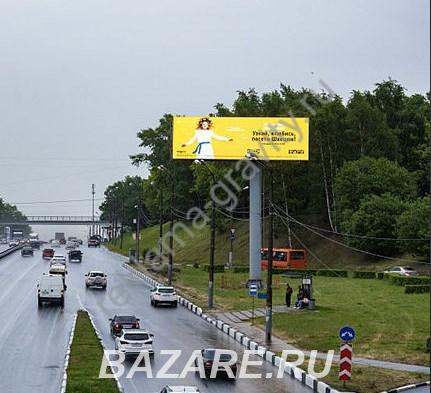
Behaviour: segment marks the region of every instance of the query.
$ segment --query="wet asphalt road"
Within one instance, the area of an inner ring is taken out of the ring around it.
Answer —
[[[239,344],[181,306],[177,308],[151,308],[149,301],[150,287],[120,266],[126,260],[104,249],[82,248],[84,255],[82,264],[68,264],[67,288],[64,311],[55,306],[45,306],[39,310],[37,306],[36,285],[39,277],[48,270],[49,262],[42,260],[40,251],[36,251],[34,257],[22,258],[19,252],[0,260],[0,305],[3,315],[0,332],[0,393],[44,393],[59,392],[67,343],[73,317],[79,307],[86,307],[91,313],[108,349],[114,349],[114,342],[109,333],[108,319],[116,313],[135,314],[141,319],[141,325],[155,335],[154,346],[156,354],[152,364],[152,371],[155,376],[168,357],[159,353],[163,349],[181,349],[184,353],[171,369],[169,373],[180,373],[192,351],[207,347],[227,348],[237,350],[241,359],[243,349]],[[242,393],[303,393],[312,391],[287,376],[282,379],[246,379],[231,381],[225,379],[211,380],[200,380],[197,375],[190,373],[183,380],[147,378],[145,373],[137,372],[132,379],[120,378],[126,393],[158,393],[165,384],[196,385],[204,392],[221,393],[229,392]],[[85,288],[84,274],[91,269],[105,271],[108,275],[108,287],[106,291]],[[248,373],[277,374],[277,369],[263,362],[263,366],[254,366],[247,369]],[[132,362],[126,362],[126,373],[130,369]],[[65,249],[58,249],[57,253],[65,253]]]

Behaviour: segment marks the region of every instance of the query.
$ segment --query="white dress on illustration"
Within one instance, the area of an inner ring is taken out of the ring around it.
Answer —
[[[193,152],[196,156],[197,159],[214,159],[214,153],[211,141],[213,138],[217,140],[224,141],[229,141],[230,138],[225,137],[215,134],[213,131],[209,130],[200,129],[196,129],[193,137],[189,141],[185,143],[186,147],[197,141],[197,146]]]

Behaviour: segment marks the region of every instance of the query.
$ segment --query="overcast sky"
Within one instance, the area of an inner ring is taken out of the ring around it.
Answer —
[[[324,80],[337,93],[346,98],[353,89],[372,89],[375,83],[391,77],[401,82],[409,94],[429,91],[429,0],[273,0],[181,0],[115,0],[0,0],[0,197],[11,203],[54,201],[91,198],[91,184],[95,183],[98,203],[106,186],[128,174],[146,175],[144,169],[136,169],[130,165],[128,155],[138,151],[136,133],[140,128],[153,127],[164,113],[192,115],[208,114],[219,101],[231,106],[238,90],[253,87],[262,92],[278,88],[280,83],[320,90],[319,78]],[[25,214],[91,214],[91,201],[17,205]]]

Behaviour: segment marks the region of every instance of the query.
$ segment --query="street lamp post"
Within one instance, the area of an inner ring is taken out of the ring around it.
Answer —
[[[208,289],[208,307],[213,309],[214,287],[214,275],[215,253],[215,212],[216,206],[214,197],[212,198],[211,209],[211,218],[210,241],[210,252],[209,267],[208,272],[209,270]],[[205,166],[208,171],[211,175],[213,181],[213,185],[217,182],[214,174],[207,164],[202,160],[195,160],[195,163],[200,164]]]
[[[140,238],[140,204],[138,201],[138,204],[134,206],[137,210],[136,229],[136,247],[135,245],[136,251],[136,260],[139,264],[139,259],[140,251],[139,246],[140,246],[139,242]]]

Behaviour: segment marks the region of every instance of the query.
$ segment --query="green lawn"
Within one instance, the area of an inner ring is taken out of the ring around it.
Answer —
[[[354,355],[386,360],[429,365],[429,355],[425,351],[426,340],[429,335],[429,294],[404,294],[404,287],[394,285],[385,280],[369,279],[337,278],[317,276],[314,279],[314,290],[317,306],[316,311],[274,315],[274,327],[276,334],[303,349],[316,349],[324,351],[338,348],[339,342],[337,334],[340,327],[344,325],[355,326],[358,336],[354,344]],[[179,232],[180,238],[184,240],[184,244],[175,244],[174,263],[181,269],[175,276],[175,285],[186,295],[205,309],[207,302],[207,293],[208,273],[200,269],[191,267],[192,263],[208,263],[207,258],[209,249],[207,229],[200,231],[193,231],[192,239],[183,231]],[[242,310],[251,308],[251,300],[244,286],[247,279],[247,274],[222,273],[216,274],[215,285],[215,307],[220,310]],[[248,242],[246,237],[247,227],[243,224],[238,230],[238,236],[235,245],[237,258],[244,264],[241,258],[246,258]],[[158,227],[146,228],[142,233],[141,248],[148,248],[157,246]],[[220,235],[217,239],[216,263],[223,265],[226,261],[229,242]],[[275,275],[274,304],[283,304],[286,279]],[[355,268],[369,270],[380,270],[389,264],[386,260],[376,263],[367,260]],[[109,245],[112,250],[126,254],[133,243],[130,235],[125,236],[122,251],[118,245]],[[331,267],[351,268],[354,260],[346,259],[343,265],[339,259],[326,259]],[[296,290],[299,280],[289,279],[290,285]],[[256,307],[264,306],[264,300],[256,300]],[[319,245],[323,253],[325,245]]]
[[[329,375],[320,379],[335,389],[341,391],[345,391],[361,393],[378,393],[409,384],[423,382],[429,380],[429,375],[416,373],[412,373],[364,366],[353,365],[352,370],[352,379],[346,382],[345,389],[343,386],[343,382],[339,380],[338,374],[339,370],[339,365],[333,362]],[[323,361],[316,360],[315,365],[315,369],[318,373],[323,370],[324,365]],[[301,368],[307,372],[308,362],[307,360]]]
[[[75,331],[67,374],[68,376],[66,393],[119,393],[117,386],[113,379],[98,379],[99,373],[102,360],[103,352],[101,345],[95,333],[90,321],[87,313],[79,310]]]

